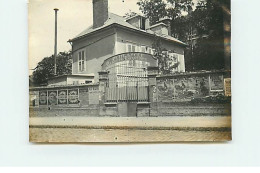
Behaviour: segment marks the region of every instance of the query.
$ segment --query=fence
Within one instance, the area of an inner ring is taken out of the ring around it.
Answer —
[[[106,102],[148,102],[149,100],[149,95],[148,90],[149,92],[148,86],[138,86],[138,84],[135,86],[130,86],[118,87],[118,86],[110,88],[106,88],[105,96],[106,100]]]
[[[148,92],[148,81],[146,65],[141,62],[135,61],[131,63],[119,63],[109,69],[108,79],[106,83],[105,92],[105,101],[108,102],[147,102],[149,101]]]

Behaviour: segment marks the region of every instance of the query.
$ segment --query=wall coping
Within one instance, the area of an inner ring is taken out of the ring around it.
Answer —
[[[84,74],[85,75],[79,74],[71,74],[69,75],[65,75],[55,76],[48,79],[49,80],[61,78],[75,77],[88,78],[94,78],[94,75]]]
[[[163,75],[159,75],[155,77],[157,78],[170,78],[182,76],[194,76],[198,75],[211,74],[224,74],[231,73],[231,71],[229,70],[222,70],[218,71],[206,71],[190,72],[186,72],[173,74]]]
[[[29,88],[29,91],[35,91],[39,90],[54,89],[69,88],[75,88],[84,87],[99,86],[99,84],[97,83],[93,84],[87,84],[71,85],[59,85],[49,86],[33,87]]]

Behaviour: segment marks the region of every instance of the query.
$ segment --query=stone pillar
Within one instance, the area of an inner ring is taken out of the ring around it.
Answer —
[[[149,101],[152,103],[157,101],[156,98],[156,93],[154,93],[154,92],[156,88],[156,76],[158,75],[159,71],[159,67],[155,66],[151,66],[147,68],[148,72],[148,79],[149,91],[148,89],[149,93]]]
[[[105,93],[106,85],[108,78],[108,72],[106,71],[103,71],[99,72],[99,83],[100,99],[100,103],[102,106],[105,102]]]
[[[156,80],[156,77],[159,73],[159,67],[157,66],[151,66],[147,68],[148,72],[148,81],[149,89],[148,87],[149,100],[150,104],[149,105],[149,111],[148,116],[156,116],[158,115],[157,98]]]

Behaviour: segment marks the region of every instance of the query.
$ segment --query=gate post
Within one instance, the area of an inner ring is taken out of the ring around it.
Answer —
[[[149,102],[151,102],[152,103],[158,101],[154,98],[156,98],[154,94],[155,94],[154,91],[154,87],[156,87],[156,76],[158,75],[159,71],[159,67],[155,66],[151,66],[147,67],[148,72],[147,77],[148,75],[148,86],[149,86],[148,90],[149,90],[148,92],[149,96],[148,94]]]
[[[100,71],[102,72],[98,72],[99,76],[99,83],[100,99],[100,103],[102,106],[105,102],[106,97],[105,96],[106,85],[108,78],[108,72],[106,71]]]

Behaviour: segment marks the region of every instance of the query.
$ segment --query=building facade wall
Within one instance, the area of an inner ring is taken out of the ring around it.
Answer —
[[[152,48],[152,46],[154,42],[154,37],[132,31],[127,31],[119,28],[118,27],[116,31],[117,33],[117,45],[116,50],[117,48],[117,53],[123,53],[126,51],[126,47],[125,44],[128,43],[132,43],[141,46],[147,46]],[[179,46],[171,41],[167,41],[162,39],[162,47],[168,50],[171,50],[181,55],[184,55],[184,48],[181,46]]]
[[[124,29],[118,28],[110,28],[100,33],[92,35],[91,37],[87,37],[74,42],[73,45],[73,61],[72,74],[90,74],[95,76],[93,81],[98,82],[98,72],[102,70],[101,67],[102,63],[108,58],[114,55],[129,52],[143,52],[153,54],[153,49],[152,49],[154,41],[154,37],[146,35],[132,31],[128,31]],[[162,47],[167,50],[175,52],[178,56],[178,60],[179,64],[177,72],[185,72],[184,52],[184,48],[170,41],[162,40]],[[79,53],[84,51],[84,69],[80,71],[79,58]],[[129,51],[128,45],[136,47]]]
[[[117,31],[117,45],[116,50],[117,48],[117,53],[122,53],[127,52],[126,48],[128,43],[133,44],[137,46],[147,46],[151,48],[152,48],[153,40],[153,38],[152,37],[148,37],[144,35],[139,34],[135,32],[128,31],[121,29],[118,28],[116,31]]]
[[[113,29],[111,29],[99,34],[93,35],[93,36],[82,39],[73,43],[73,50],[72,48],[73,54],[72,74],[89,74],[94,75],[94,80],[97,81],[98,77],[98,72],[101,71],[101,66],[104,60],[114,55],[115,53],[115,33]],[[84,65],[84,70],[80,71],[79,68],[79,53],[80,51],[84,51],[84,60],[85,58]]]
[[[67,80],[67,84],[70,85],[85,84],[86,84],[86,80],[89,81],[91,80],[87,78],[82,76],[83,77],[78,76],[74,76],[72,77],[68,77]]]
[[[128,44],[131,44],[137,46],[136,52],[142,52],[142,48],[144,47],[150,49],[154,48],[153,47],[154,39],[152,36],[148,36],[134,32],[124,30],[120,29],[117,29],[116,40],[116,45],[115,50],[116,48],[116,54],[127,52],[128,52],[127,47]],[[180,72],[185,72],[185,66],[184,53],[184,49],[182,46],[178,46],[178,45],[170,41],[162,40],[162,47],[169,51],[173,51],[174,53],[178,54],[178,59],[179,65],[177,71]],[[150,53],[149,50],[146,50],[146,53]],[[151,52],[152,55],[153,51],[153,49]]]
[[[65,77],[60,78],[56,79],[58,78],[50,79],[48,81],[48,85],[51,85],[49,86],[54,85],[66,85],[67,83],[67,77],[63,76]]]

